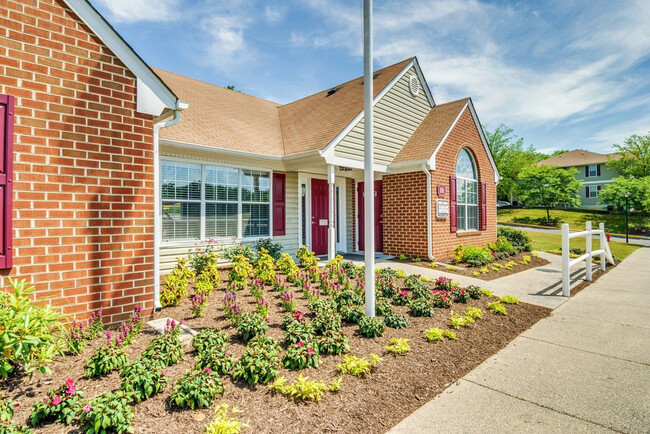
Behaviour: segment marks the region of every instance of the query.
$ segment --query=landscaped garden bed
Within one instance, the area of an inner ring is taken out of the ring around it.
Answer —
[[[36,402],[50,407],[56,395],[79,399],[69,425],[58,422],[37,423],[34,432],[67,432],[79,430],[79,418],[86,421],[103,406],[119,406],[123,399],[133,411],[132,424],[135,432],[203,432],[213,418],[214,406],[225,403],[242,411],[233,417],[248,425],[247,432],[384,432],[449,386],[551,311],[506,298],[501,302],[479,287],[456,288],[448,278],[432,282],[390,271],[379,272],[376,307],[383,313],[374,321],[362,319],[363,271],[335,260],[331,273],[316,284],[318,271],[311,268],[313,279],[295,273],[298,283],[285,283],[286,276],[274,268],[297,271],[285,255],[278,263],[264,258],[253,267],[240,260],[229,270],[218,270],[208,261],[202,278],[195,279],[183,262],[167,280],[163,298],[170,305],[154,316],[173,318],[202,333],[191,345],[183,347],[181,360],[177,340],[178,324],[168,324],[168,333],[159,336],[145,326],[140,333],[112,331],[111,343],[116,334],[129,342],[109,347],[124,353],[130,363],[142,356],[142,367],[135,362],[121,378],[116,369],[98,377],[86,378],[98,366],[87,363],[100,347],[106,352],[104,332],[88,342],[82,354],[58,357],[50,364],[51,376],[35,375],[31,384],[25,376],[11,376],[1,382],[3,394],[21,405],[14,410],[13,423],[26,423]],[[243,362],[259,363],[266,356],[274,367],[253,378],[248,374],[252,365]],[[367,366],[360,366],[358,359],[342,368],[344,354],[366,359]],[[222,283],[210,291],[206,291],[206,275]],[[144,378],[156,387],[138,389],[138,382]],[[252,336],[257,333],[276,340],[281,346]],[[88,400],[108,391],[117,391],[103,400]],[[359,323],[342,321],[338,331],[338,313]],[[362,367],[366,372],[361,378],[348,374]],[[68,394],[71,383],[82,396]],[[206,336],[206,330],[223,330]],[[57,393],[48,395],[48,390],[61,388]],[[300,284],[299,280],[312,280],[312,284]],[[323,384],[306,383],[304,377]],[[187,296],[182,290],[183,283],[188,285]],[[305,265],[314,264],[307,254]],[[326,306],[334,298],[338,305]],[[256,380],[269,382],[248,385]],[[295,396],[313,398],[304,401]]]

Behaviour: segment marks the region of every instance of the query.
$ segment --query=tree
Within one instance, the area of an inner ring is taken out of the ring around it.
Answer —
[[[640,178],[650,176],[650,132],[642,136],[636,134],[626,138],[622,145],[618,144],[613,145],[616,151],[620,156],[620,159],[612,159],[607,163],[609,167],[615,170],[624,177],[628,178],[633,177]]]
[[[521,170],[519,177],[520,182],[519,191],[521,198],[531,205],[546,208],[547,222],[551,224],[550,213],[550,209],[562,204],[570,206],[576,206],[580,205],[579,192],[581,184],[575,177],[578,172],[575,168],[565,169],[561,169],[554,166],[547,165],[539,166],[529,166]]]
[[[630,178],[620,177],[614,178],[613,182],[607,185],[601,190],[599,195],[601,202],[611,204],[619,209],[624,209],[626,202],[625,194],[628,194],[628,202],[630,209],[636,211],[639,221],[639,226],[642,226],[643,218],[650,213],[650,176],[639,178]]]
[[[517,178],[521,170],[537,161],[537,154],[532,145],[524,147],[524,139],[514,134],[512,129],[501,123],[492,133],[485,127],[484,129],[489,146],[500,174],[502,177],[497,187],[497,193],[498,197],[503,199],[512,200],[517,188]]]

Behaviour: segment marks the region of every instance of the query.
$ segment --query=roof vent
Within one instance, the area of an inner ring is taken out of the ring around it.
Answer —
[[[337,92],[340,88],[341,87],[335,87],[328,90],[327,93],[326,97],[328,97],[332,95]]]
[[[374,72],[373,75],[373,79],[375,79],[379,74],[379,72]]]
[[[409,81],[409,87],[410,91],[413,96],[417,96],[419,94],[420,90],[420,86],[418,77],[415,75],[411,75]]]

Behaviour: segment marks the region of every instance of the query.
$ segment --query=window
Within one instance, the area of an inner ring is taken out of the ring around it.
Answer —
[[[270,172],[245,170],[227,167],[163,160],[161,166],[163,240],[194,240],[204,238],[219,238],[270,237]]]
[[[457,223],[458,231],[478,230],[478,180],[476,168],[472,157],[467,149],[463,149],[460,153],[457,162],[456,169]]]
[[[598,197],[601,186],[586,186],[586,197],[590,198],[594,198]]]
[[[599,169],[598,165],[589,165],[588,168],[588,172],[587,177],[594,177],[599,176]]]

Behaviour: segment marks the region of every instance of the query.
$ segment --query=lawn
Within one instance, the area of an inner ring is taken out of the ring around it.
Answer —
[[[526,231],[531,237],[533,250],[538,251],[544,251],[559,254],[561,245],[561,234],[535,231]],[[617,260],[622,260],[641,247],[640,245],[628,244],[621,242],[608,242],[612,253]],[[585,249],[585,237],[579,237],[570,240],[570,248],[576,248]],[[599,249],[600,243],[597,238],[594,238],[592,248],[595,250]]]
[[[552,219],[556,219],[558,228],[561,223],[568,223],[571,230],[584,230],[586,221],[591,221],[596,228],[600,222],[605,223],[606,232],[624,234],[625,232],[625,215],[599,211],[579,210],[552,210],[550,214]],[[498,222],[542,225],[546,225],[546,211],[543,209],[523,209],[501,208],[497,210]],[[646,234],[650,234],[650,218],[646,218],[641,224],[636,216],[630,216],[630,233]]]

